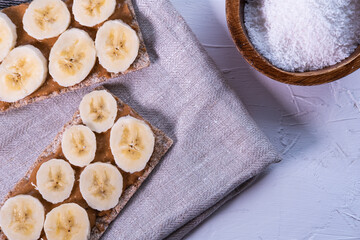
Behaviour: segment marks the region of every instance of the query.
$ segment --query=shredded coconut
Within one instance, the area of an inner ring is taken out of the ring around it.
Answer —
[[[274,65],[286,71],[301,72],[321,69],[335,64],[350,56],[358,46],[360,42],[360,0],[247,0],[244,12],[244,19],[249,38],[256,49],[261,54]]]

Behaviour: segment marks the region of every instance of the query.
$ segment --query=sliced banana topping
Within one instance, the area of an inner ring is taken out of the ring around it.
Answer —
[[[100,90],[98,91],[94,91],[84,96],[80,104],[80,115],[83,122],[85,124],[92,130],[98,133],[101,133],[106,131],[112,127],[114,123],[115,119],[117,115],[117,102],[111,94],[105,90]]]
[[[116,5],[116,0],[74,0],[73,6],[72,10],[76,21],[80,23],[81,25],[91,27],[96,25],[106,20],[114,13]]]
[[[70,23],[71,18],[70,13],[66,5],[63,1],[59,0],[33,0],[30,4],[25,13],[23,17],[23,22],[24,30],[31,36],[40,40],[55,37],[59,35],[67,29]]]
[[[128,116],[119,118],[112,128],[110,135],[110,143],[111,151],[113,155],[117,165],[123,170],[127,172],[133,173],[144,169],[152,154],[154,149],[155,139],[154,135],[150,127],[145,122],[130,116]]]
[[[1,12],[0,13],[0,63],[4,59],[15,46],[16,44],[17,36],[16,27],[9,17],[5,14]]]
[[[95,44],[100,64],[109,72],[117,73],[126,71],[135,60],[138,55],[140,43],[136,32],[129,26],[120,20],[113,20],[111,21],[107,21],[98,31],[96,37]]]
[[[9,240],[37,240],[40,236],[43,227],[45,211],[43,206],[38,199],[28,195],[19,195],[14,197],[10,198],[5,202],[0,211],[0,226],[2,230],[6,236]]]
[[[7,102],[15,102],[29,95],[38,89],[43,84],[46,79],[47,73],[47,62],[40,50],[30,45],[25,45],[13,49],[3,61],[0,67],[0,100]]]
[[[76,166],[83,167],[89,164],[93,161],[95,156],[96,150],[96,136],[88,127],[80,125],[75,125],[65,130],[63,135],[61,144],[63,153],[68,161],[72,164]]]
[[[87,240],[90,235],[90,224],[87,212],[81,207],[77,204],[73,203],[66,203],[68,204],[63,204],[51,210],[46,216],[44,225],[44,229],[46,236],[48,240]]]
[[[49,63],[49,71],[51,75],[58,84],[65,87],[72,86],[84,80],[89,74],[95,64],[96,58],[96,52],[94,42],[86,31],[74,28],[64,32],[57,40],[50,52]]]
[[[116,206],[122,193],[123,185],[123,179],[121,174],[117,168],[111,164],[98,162],[91,164],[84,169],[80,176],[80,190],[83,197],[91,208],[101,211],[108,210]]]
[[[75,180],[74,171],[69,163],[61,159],[52,159],[42,164],[39,169],[36,175],[37,188],[44,199],[54,204],[61,202],[68,198],[70,196]]]

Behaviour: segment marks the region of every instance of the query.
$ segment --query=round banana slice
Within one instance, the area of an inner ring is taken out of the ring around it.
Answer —
[[[94,42],[86,31],[74,28],[64,32],[58,39],[50,51],[49,64],[49,71],[51,75],[58,84],[65,87],[72,86],[83,81],[87,77],[94,66],[96,59],[96,52]]]
[[[109,72],[117,73],[126,71],[135,60],[138,55],[140,43],[136,32],[129,26],[120,20],[113,20],[111,21],[107,21],[98,31],[96,37],[95,44],[100,64]]]
[[[19,195],[14,197],[10,198],[5,202],[0,211],[0,226],[2,230],[6,236],[9,240],[35,240],[39,239],[43,227],[45,211],[43,206],[38,199],[28,195]]]
[[[3,61],[0,67],[0,100],[7,102],[15,102],[29,95],[35,91],[45,82],[47,75],[47,62],[40,50],[30,45],[25,45],[13,49]]]
[[[30,4],[25,13],[23,17],[23,26],[25,31],[31,36],[35,38],[40,40],[55,37],[59,35],[67,29],[70,23],[71,18],[70,13],[66,5],[63,1],[59,0],[33,0]]]
[[[91,27],[96,25],[106,20],[114,13],[116,5],[116,0],[74,0],[72,10],[76,21],[80,23],[81,25]]]
[[[102,163],[98,162],[98,163],[91,164],[84,169],[80,176],[80,191],[83,197],[91,208],[101,211],[108,210],[116,206],[122,193],[123,185],[123,179],[121,174],[118,169],[114,166],[108,163]]]
[[[88,127],[80,125],[75,125],[65,130],[63,135],[61,144],[63,153],[70,163],[76,166],[83,167],[89,164],[93,161],[95,156],[96,150],[96,136]]]
[[[1,12],[0,13],[0,63],[4,59],[15,46],[16,44],[17,36],[16,27],[9,17],[5,14]]]
[[[144,169],[152,154],[154,149],[155,139],[154,135],[150,127],[145,122],[129,116],[119,118],[112,128],[110,135],[110,148],[115,160],[118,167],[127,172],[133,173]]]
[[[44,225],[44,229],[46,236],[48,240],[85,240],[89,239],[90,233],[90,224],[88,216],[86,210],[81,207],[77,204],[73,203],[66,203],[68,204],[63,204],[51,210],[46,216]]]
[[[80,115],[83,122],[86,125],[92,130],[98,133],[101,133],[106,131],[112,127],[114,123],[115,119],[117,115],[117,102],[111,94],[105,90],[100,90],[98,91],[94,91],[84,96],[80,104]]]
[[[36,180],[38,189],[43,198],[49,202],[55,204],[63,201],[69,197],[71,193],[75,180],[74,171],[69,163],[61,159],[52,159],[42,164],[39,169],[36,175]]]

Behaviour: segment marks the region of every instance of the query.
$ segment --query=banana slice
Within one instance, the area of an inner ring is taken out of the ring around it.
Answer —
[[[153,133],[150,127],[145,122],[129,116],[119,118],[112,128],[110,135],[110,145],[111,151],[113,155],[117,165],[123,170],[127,172],[133,173],[144,169],[152,154],[154,149],[155,138]]]
[[[116,5],[116,0],[74,0],[73,6],[72,10],[76,21],[77,21],[82,25],[90,27],[94,26],[106,20],[114,13]]]
[[[87,165],[94,160],[96,149],[96,139],[95,135],[88,127],[80,125],[76,125],[66,129],[63,135],[61,144],[63,153],[68,161],[72,164],[76,166],[83,167]]]
[[[38,89],[43,84],[46,79],[47,73],[47,62],[40,50],[30,45],[25,45],[13,49],[3,61],[0,67],[0,100],[7,102],[15,102],[29,95]]]
[[[80,104],[80,115],[83,122],[85,124],[92,130],[98,133],[101,133],[106,131],[112,127],[114,123],[115,119],[117,115],[117,102],[111,94],[104,90],[94,91],[84,96]]]
[[[15,46],[16,44],[17,36],[16,27],[9,17],[5,14],[1,12],[0,13],[0,63],[4,59]]]
[[[58,39],[50,51],[49,64],[49,71],[51,75],[58,84],[65,87],[72,86],[80,82],[86,78],[94,66],[96,59],[96,52],[94,42],[86,31],[74,28],[64,32]]]
[[[74,171],[70,165],[70,164],[63,160],[59,159],[52,159],[42,164],[39,169],[36,175],[37,188],[44,199],[54,204],[61,202],[68,198],[70,196],[75,180]]]
[[[100,64],[109,72],[117,73],[126,71],[135,60],[138,55],[139,49],[140,44],[139,39],[135,31],[129,26],[120,20],[113,20],[111,21],[107,21],[98,31],[96,37],[95,44]]]
[[[37,240],[40,236],[43,227],[45,211],[43,206],[38,199],[28,195],[19,195],[8,199],[4,204],[0,211],[0,226],[2,230],[6,236],[9,240]]]
[[[70,13],[66,5],[63,1],[59,0],[33,0],[30,4],[25,13],[23,17],[23,26],[25,31],[31,36],[40,40],[55,37],[59,35],[67,29],[70,23],[71,18]]]
[[[90,233],[90,224],[87,212],[81,207],[77,204],[73,203],[66,203],[68,204],[63,204],[51,210],[46,216],[44,225],[44,229],[46,236],[48,240],[85,240],[89,239]]]
[[[84,169],[80,176],[80,191],[83,197],[91,208],[101,211],[108,210],[116,206],[122,193],[123,185],[123,179],[121,174],[117,168],[111,164],[98,162],[98,163],[91,164]]]

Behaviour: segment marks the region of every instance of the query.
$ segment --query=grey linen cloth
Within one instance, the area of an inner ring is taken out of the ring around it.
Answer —
[[[105,86],[131,106],[154,125],[167,133],[174,141],[174,145],[104,235],[103,239],[161,239],[165,238],[180,239],[223,204],[245,188],[260,173],[270,164],[280,159],[267,139],[259,130],[236,95],[227,86],[221,73],[206,53],[182,18],[167,0],[134,0],[138,18],[152,62],[151,67],[108,82]],[[0,115],[0,197],[3,198],[12,187],[25,173],[45,147],[50,143],[64,124],[70,120],[84,94],[91,91],[91,87],[33,104]],[[0,8],[19,3],[21,1],[12,1],[0,0]]]

